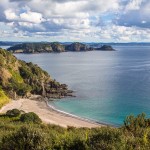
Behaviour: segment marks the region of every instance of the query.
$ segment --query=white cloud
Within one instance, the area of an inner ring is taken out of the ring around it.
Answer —
[[[118,25],[126,26],[131,27],[129,26],[134,26],[144,28],[150,28],[150,0],[130,0],[130,2],[126,5],[125,6],[124,13],[120,13],[120,16],[118,20],[117,21]]]
[[[60,40],[81,40],[86,41],[90,40],[95,41],[119,41],[140,40],[144,34],[146,40],[149,38],[146,32],[149,33],[150,25],[150,14],[149,16],[150,8],[150,0],[86,0],[0,0],[0,21],[2,22],[11,29],[15,36],[29,38],[29,36],[33,38],[41,39],[48,38]]]
[[[20,19],[26,22],[27,22],[38,23],[36,24],[43,22],[44,20],[41,13],[34,12],[28,11],[29,12],[21,13],[20,15]]]
[[[18,17],[12,9],[8,9],[4,11],[4,13],[6,17],[6,19],[10,21],[15,20],[19,19],[18,18]]]
[[[130,0],[128,4],[127,3],[126,8],[127,12],[129,10],[136,10],[140,9],[141,3],[142,5],[143,0]]]

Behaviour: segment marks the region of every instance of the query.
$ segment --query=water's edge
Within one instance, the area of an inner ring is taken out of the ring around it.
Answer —
[[[55,107],[52,103],[53,100],[51,100],[45,99],[46,104],[51,110],[56,111],[56,112],[61,114],[64,115],[77,119],[88,122],[94,124],[104,126],[112,127],[117,128],[121,126],[119,126],[106,123],[103,123],[95,120],[84,118],[86,117],[80,117],[76,115],[63,111],[57,108],[56,109],[56,105]]]

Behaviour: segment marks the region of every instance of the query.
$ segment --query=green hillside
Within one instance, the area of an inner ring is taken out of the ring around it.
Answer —
[[[49,98],[61,98],[65,96],[71,96],[72,91],[68,90],[67,85],[63,84],[61,84],[50,77],[47,72],[43,70],[39,67],[38,66],[31,63],[27,63],[23,61],[19,60],[9,52],[5,50],[1,49],[0,50],[0,106],[1,106],[9,101],[9,97],[15,99],[19,97],[27,97],[31,95],[32,94],[36,94],[45,96]]]

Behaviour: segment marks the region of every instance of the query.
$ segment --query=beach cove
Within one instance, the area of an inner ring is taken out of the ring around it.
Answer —
[[[66,128],[66,127],[70,126],[75,127],[85,127],[90,128],[106,126],[106,125],[94,122],[94,121],[87,120],[83,118],[78,117],[64,112],[60,111],[56,109],[52,106],[48,105],[47,101],[46,101],[42,98],[38,96],[35,96],[30,99],[23,98],[18,100],[12,100],[11,102],[4,106],[0,109],[0,113],[5,113],[9,110],[14,109],[18,109],[23,111],[27,113],[28,112],[33,112],[37,114],[42,120],[44,123],[58,125]]]

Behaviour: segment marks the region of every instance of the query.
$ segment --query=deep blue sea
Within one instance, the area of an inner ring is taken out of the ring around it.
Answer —
[[[76,52],[69,52],[54,54],[18,54],[16,55],[19,59],[35,63],[47,71],[48,71],[51,76],[60,82],[68,84],[70,89],[75,91],[76,98],[72,98],[62,99],[53,103],[54,106],[59,109],[70,113],[78,116],[90,119],[104,123],[111,124],[117,126],[123,124],[123,121],[127,115],[133,114],[136,115],[140,113],[145,112],[149,118],[150,116],[150,46],[146,45],[144,46],[116,45],[113,47],[117,50],[112,52],[108,51]]]

